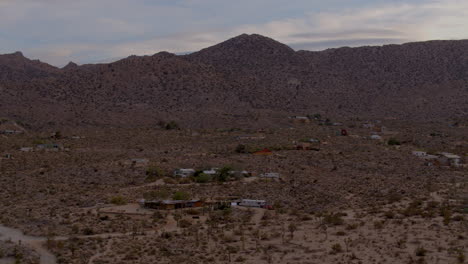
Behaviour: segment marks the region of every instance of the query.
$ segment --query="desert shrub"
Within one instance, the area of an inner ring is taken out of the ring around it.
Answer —
[[[191,226],[192,224],[191,222],[185,219],[183,219],[179,221],[179,227],[183,228],[187,228]]]
[[[465,263],[466,258],[463,251],[461,249],[459,250],[458,251],[457,259],[458,263]]]
[[[229,178],[230,174],[229,172],[233,169],[229,166],[223,166],[218,172],[215,178],[217,181],[224,182]]]
[[[190,199],[190,195],[188,193],[181,191],[177,191],[177,193],[176,191],[172,197],[173,200],[188,200]]]
[[[91,228],[87,227],[82,230],[82,231],[84,235],[92,235],[94,234],[94,230]]]
[[[170,198],[170,193],[168,190],[162,189],[160,190],[154,191],[150,191],[143,194],[144,199],[151,200],[158,200],[167,199],[169,196]]]
[[[147,179],[156,179],[160,177],[164,176],[164,171],[160,168],[156,166],[150,166],[146,171]]]
[[[395,217],[395,213],[392,211],[386,211],[384,214],[384,216],[388,219],[393,219]]]
[[[342,248],[341,244],[337,243],[335,244],[333,244],[332,247],[332,252],[330,253],[335,254],[340,253],[342,252]]]
[[[389,144],[387,145],[401,145],[400,141],[398,141],[398,140],[394,138],[390,138],[387,143]]]
[[[416,256],[422,257],[426,255],[427,251],[427,250],[420,246],[421,247],[416,248],[415,252]]]
[[[198,174],[195,178],[195,181],[198,183],[207,183],[211,181],[212,181],[212,177],[211,176],[207,174],[201,173],[202,174]]]
[[[338,236],[345,236],[346,234],[347,233],[343,231],[339,231],[335,234]]]
[[[383,222],[381,221],[375,221],[374,224],[374,228],[377,229],[382,229],[383,227]]]
[[[243,144],[238,144],[235,149],[235,152],[238,153],[247,153],[247,150],[245,145]]]
[[[125,205],[127,203],[126,199],[122,196],[115,196],[110,199],[110,203],[117,205]]]
[[[165,129],[168,130],[172,130],[179,129],[179,125],[174,121],[170,121],[169,123],[165,124]]]
[[[345,222],[344,221],[341,217],[341,214],[337,213],[333,213],[329,214],[325,214],[323,217],[323,221],[325,224],[334,225],[341,225]]]

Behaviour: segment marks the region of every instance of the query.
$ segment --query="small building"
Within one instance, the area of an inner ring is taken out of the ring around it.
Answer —
[[[235,202],[232,204],[235,205],[237,204],[237,206],[249,207],[264,208],[268,205],[267,204],[265,200],[260,200],[244,199],[239,200],[241,201]]]
[[[427,156],[427,152],[423,151],[414,151],[411,153],[415,156],[419,157],[423,157]]]
[[[308,142],[313,143],[320,143],[320,140],[315,138],[312,138],[308,140],[310,141]]]
[[[36,146],[36,149],[40,150],[53,151],[57,151],[63,149],[63,146],[59,144],[53,143],[49,144],[40,144]]]
[[[244,170],[242,171],[229,171],[229,173],[231,176],[238,177],[251,177],[252,175],[252,173]]]
[[[32,152],[34,150],[33,147],[23,147],[19,149],[21,150],[19,151],[24,152]]]
[[[200,200],[147,200],[143,199],[141,200],[140,201],[140,205],[146,208],[152,209],[163,210],[172,210],[188,208],[196,208],[203,207],[204,203]]]
[[[272,172],[268,173],[263,173],[259,175],[261,179],[262,178],[278,179],[281,177],[280,174],[281,173],[275,173]]]
[[[273,155],[273,152],[270,150],[266,148],[265,149],[252,153],[255,155]]]
[[[174,172],[174,177],[178,177],[185,178],[190,177],[194,175],[196,171],[193,169],[186,169],[180,168],[182,169],[176,169]]]
[[[143,167],[147,165],[148,163],[149,165],[149,161],[148,159],[140,158],[134,158],[129,161],[131,161],[131,165],[137,167]]]
[[[372,135],[371,134],[370,139],[375,140],[382,140],[382,137],[379,135]]]
[[[210,176],[216,175],[218,174],[219,168],[212,168],[208,170],[203,170],[203,172],[201,173],[208,175],[212,175]]]
[[[461,165],[461,157],[452,153],[442,152],[443,153],[439,153],[439,155],[438,162],[439,162],[441,166],[445,166],[460,167]]]
[[[237,140],[258,140],[265,139],[265,136],[263,135],[241,135],[236,137]]]
[[[20,134],[24,133],[24,131],[18,130],[2,130],[1,129],[0,134],[11,135]]]
[[[305,116],[293,116],[289,117],[292,121],[294,123],[310,123],[310,121],[309,117]]]

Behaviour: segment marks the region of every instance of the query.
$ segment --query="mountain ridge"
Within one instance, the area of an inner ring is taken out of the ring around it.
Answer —
[[[215,127],[232,125],[237,122],[243,125],[268,125],[277,121],[267,121],[273,117],[286,116],[290,114],[304,114],[321,113],[325,115],[346,118],[363,117],[375,118],[395,117],[400,119],[421,121],[442,120],[468,117],[468,93],[466,89],[468,78],[468,40],[418,42],[399,45],[369,46],[354,48],[329,49],[324,51],[295,51],[286,45],[264,36],[244,34],[218,44],[187,55],[176,55],[165,51],[148,56],[131,56],[112,63],[78,65],[71,63],[60,69],[38,61],[29,60],[19,53],[0,55],[0,73],[1,89],[4,95],[0,100],[0,112],[6,117],[29,123],[36,127],[93,125],[140,126],[152,125],[161,120],[175,120],[190,127]]]

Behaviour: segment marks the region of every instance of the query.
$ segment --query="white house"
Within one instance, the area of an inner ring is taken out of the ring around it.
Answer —
[[[218,173],[219,169],[220,168],[212,168],[209,170],[205,170],[204,169],[203,174],[212,175],[216,175]]]
[[[461,165],[461,157],[452,153],[442,152],[443,153],[439,153],[439,162],[443,165],[456,167],[460,167]]]
[[[193,169],[186,169],[180,168],[182,169],[176,169],[174,172],[174,176],[176,177],[180,177],[184,178],[189,177],[194,175],[196,171]]]
[[[278,179],[280,178],[280,174],[279,173],[275,173],[271,172],[270,173],[266,173],[260,174],[260,177],[263,178],[271,178]]]
[[[255,200],[247,199],[243,199],[237,204],[240,206],[249,207],[253,207],[264,208],[266,205],[266,201],[264,200]]]
[[[415,156],[419,157],[423,157],[427,156],[427,152],[423,151],[414,151],[411,153]]]

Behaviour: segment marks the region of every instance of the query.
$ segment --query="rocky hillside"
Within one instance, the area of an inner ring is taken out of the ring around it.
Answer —
[[[290,114],[307,114],[320,113],[328,116],[394,118],[423,121],[468,118],[468,41],[435,41],[378,47],[345,48],[331,49],[319,52],[295,51],[283,44],[263,36],[245,34],[189,55],[179,56],[165,52],[158,53],[152,56],[132,56],[114,63],[76,66],[73,62],[61,69],[40,62],[27,59],[20,53],[0,55],[0,117],[11,119],[37,127],[56,126],[85,126],[108,125],[117,126],[154,125],[161,120],[176,120],[185,126],[198,127],[268,124],[277,117],[277,121]]]

